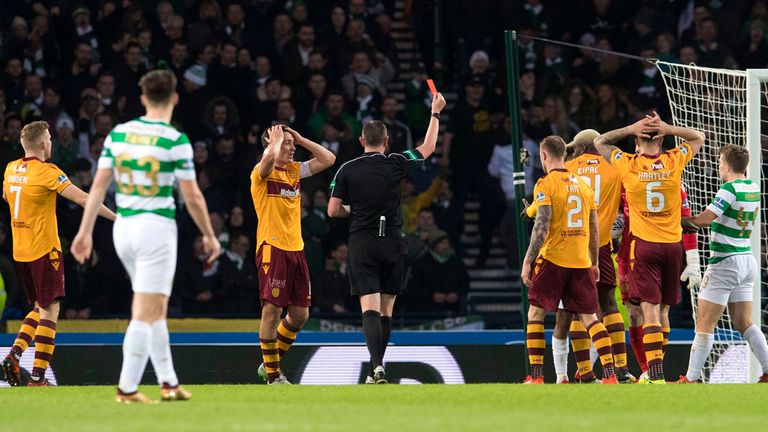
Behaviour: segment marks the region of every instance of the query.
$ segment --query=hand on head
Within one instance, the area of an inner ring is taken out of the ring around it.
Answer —
[[[283,125],[273,125],[268,129],[266,138],[265,139],[267,143],[271,146],[274,144],[279,145],[283,143],[284,137]]]

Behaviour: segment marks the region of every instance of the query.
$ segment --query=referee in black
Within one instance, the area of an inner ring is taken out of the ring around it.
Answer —
[[[400,183],[410,168],[417,167],[434,152],[439,131],[439,114],[447,104],[439,92],[432,100],[432,117],[422,145],[413,150],[385,155],[389,142],[386,126],[380,121],[371,121],[365,125],[359,140],[365,151],[364,155],[342,164],[331,183],[328,216],[333,217],[351,217],[349,245],[349,271],[352,295],[360,296],[363,331],[374,371],[373,381],[378,384],[388,383],[382,362],[391,331],[391,322],[395,298],[401,293],[404,280],[404,259],[407,253],[407,243],[402,227]]]

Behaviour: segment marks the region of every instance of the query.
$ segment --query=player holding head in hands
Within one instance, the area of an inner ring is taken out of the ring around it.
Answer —
[[[689,230],[711,225],[710,259],[701,286],[698,298],[698,312],[695,337],[691,350],[687,372],[676,383],[694,383],[700,379],[702,370],[713,346],[715,326],[727,306],[735,329],[743,335],[763,369],[759,383],[768,383],[768,345],[764,334],[751,318],[754,283],[759,270],[750,246],[750,239],[759,208],[761,197],[759,185],[746,178],[749,156],[747,149],[729,143],[721,148],[719,160],[719,175],[724,182],[711,203],[704,211],[694,217],[681,220],[683,227]]]
[[[301,230],[301,203],[300,180],[323,171],[335,163],[335,155],[320,145],[302,136],[291,128],[278,124],[271,127],[262,134],[262,143],[265,148],[261,161],[255,166],[251,174],[251,193],[258,219],[256,264],[259,271],[260,298],[262,310],[259,334],[263,362],[258,369],[258,374],[270,384],[290,384],[280,369],[280,360],[290,348],[308,317],[311,300],[310,276],[307,267]],[[294,162],[293,157],[297,145],[305,147],[314,157],[307,162]],[[280,320],[284,307],[288,309],[286,319]]]
[[[134,293],[131,318],[123,344],[123,363],[115,401],[123,403],[144,403],[152,401],[137,390],[148,358],[152,361],[164,401],[189,399],[192,395],[180,386],[172,362],[166,318],[177,259],[177,228],[175,220],[174,183],[178,180],[180,191],[189,213],[202,234],[203,246],[212,263],[220,255],[220,246],[210,222],[206,203],[196,181],[193,160],[193,151],[187,136],[170,125],[173,110],[179,99],[176,91],[176,79],[171,71],[156,69],[143,76],[139,83],[142,90],[141,101],[147,115],[116,126],[107,136],[78,233],[70,250],[81,264],[91,255],[95,213],[113,179],[117,182],[117,220],[114,226],[114,242],[116,251],[129,275]]]
[[[600,278],[599,263],[599,239],[598,218],[594,194],[586,182],[565,168],[566,144],[559,136],[548,136],[540,142],[540,156],[546,175],[538,181],[534,189],[534,201],[538,207],[529,247],[524,259],[521,274],[522,281],[530,288],[528,295],[529,303],[526,343],[532,374],[525,380],[526,384],[543,384],[543,362],[546,343],[544,336],[544,318],[547,311],[556,312],[561,301],[564,310],[578,316],[586,328],[598,351],[603,368],[603,384],[617,384],[609,335],[605,327],[597,318],[598,302],[596,282]]]
[[[603,134],[594,141],[599,153],[620,172],[629,209],[630,230],[633,236],[630,247],[630,286],[629,301],[641,307],[643,318],[643,343],[649,370],[649,381],[640,381],[655,384],[665,384],[663,367],[664,345],[663,328],[669,328],[668,312],[670,307],[680,302],[680,282],[683,247],[681,241],[681,180],[684,167],[701,148],[705,140],[704,134],[692,129],[668,125],[655,113],[629,126]],[[638,154],[623,153],[613,144],[626,136],[634,136]],[[665,135],[677,136],[685,141],[670,151],[662,151],[662,142]]]
[[[402,230],[403,221],[400,204],[400,183],[409,169],[421,166],[424,160],[433,154],[439,133],[439,116],[446,104],[442,94],[434,93],[432,103],[432,116],[422,145],[415,149],[399,153],[384,154],[389,142],[386,126],[380,121],[371,121],[365,125],[360,142],[365,151],[363,155],[342,165],[330,185],[331,195],[327,211],[330,217],[351,217],[349,244],[349,270],[352,294],[359,296],[362,312],[362,326],[374,373],[369,382],[380,384],[387,383],[383,360],[390,336],[392,315],[395,299],[402,291],[404,280],[404,259],[407,253],[407,242]]]
[[[57,229],[56,206],[57,194],[84,207],[88,195],[70,182],[67,176],[54,164],[44,162],[51,157],[52,146],[48,123],[44,121],[36,121],[26,125],[21,131],[20,138],[25,154],[24,158],[9,162],[5,168],[2,198],[8,202],[12,222],[13,256],[18,277],[34,309],[28,313],[10,352],[2,362],[2,368],[8,384],[15,387],[21,384],[19,361],[24,351],[34,339],[36,348],[32,377],[29,386],[49,386],[45,373],[55,348],[54,341],[61,300],[65,294],[63,257]],[[102,216],[114,221],[115,215],[103,205],[95,209]]]

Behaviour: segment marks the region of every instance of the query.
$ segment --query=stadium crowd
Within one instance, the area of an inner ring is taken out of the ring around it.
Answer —
[[[206,264],[200,238],[182,202],[179,210],[180,247],[171,313],[190,315],[248,315],[258,312],[257,270],[253,261],[256,220],[248,186],[250,173],[262,153],[259,134],[274,121],[285,124],[337,154],[335,167],[302,183],[302,229],[313,288],[313,310],[328,314],[350,314],[356,306],[348,297],[346,222],[327,218],[328,186],[339,166],[363,153],[357,140],[364,122],[381,118],[389,127],[391,153],[416,147],[429,122],[431,98],[424,82],[427,76],[437,77],[439,86],[459,93],[442,143],[442,152],[402,184],[404,221],[410,247],[408,289],[401,306],[409,313],[463,314],[470,281],[462,259],[463,206],[472,193],[480,200],[480,267],[486,258],[496,226],[513,246],[515,214],[501,218],[514,196],[502,29],[517,28],[521,36],[532,35],[648,57],[716,67],[765,67],[768,62],[768,0],[713,0],[693,3],[655,0],[444,0],[406,0],[406,19],[411,21],[423,63],[412,62],[402,101],[388,91],[401,67],[392,33],[394,0],[236,0],[164,1],[98,0],[75,2],[36,0],[4,3],[0,23],[0,167],[24,155],[18,138],[22,125],[39,118],[49,122],[54,143],[53,160],[79,186],[88,191],[105,137],[115,124],[142,115],[137,79],[148,70],[167,67],[177,76],[180,102],[174,114],[174,126],[185,131],[193,142],[197,180],[209,206],[214,227],[225,252],[214,264]],[[653,65],[585,50],[577,50],[520,38],[520,84],[524,145],[531,155],[526,170],[526,194],[543,173],[538,157],[538,140],[554,133],[567,140],[584,127],[605,131],[627,124],[654,109],[666,117],[666,96],[658,70]],[[127,314],[131,289],[112,246],[111,224],[101,219],[96,226],[95,252],[87,265],[78,265],[68,254],[65,259],[67,296],[62,313],[69,318]],[[6,317],[20,317],[27,306],[11,264],[8,209],[4,202],[0,211],[0,270],[8,295]],[[65,253],[78,227],[82,209],[60,202],[58,216]],[[444,44],[435,50],[435,5],[442,4]],[[515,247],[509,247],[508,267],[517,267]],[[114,190],[107,202],[114,209]]]

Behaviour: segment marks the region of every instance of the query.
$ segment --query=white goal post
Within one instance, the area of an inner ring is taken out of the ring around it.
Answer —
[[[768,123],[761,118],[764,112],[768,118],[768,69],[752,69],[745,71],[708,68],[655,61],[664,80],[674,124],[699,130],[706,134],[707,140],[701,151],[686,169],[683,179],[688,189],[692,212],[696,214],[704,209],[711,201],[721,184],[717,171],[719,149],[726,144],[735,144],[747,147],[750,153],[748,178],[760,185],[762,200],[751,236],[752,250],[760,269],[754,291],[753,321],[766,333],[765,305],[768,291],[762,277],[763,265],[762,252],[768,249],[763,226],[766,198],[766,191],[762,181],[763,162],[762,157],[762,140],[768,145]],[[741,336],[732,327],[727,309],[715,331],[715,346],[704,370],[703,379],[712,382],[755,382],[761,372],[760,367]],[[702,272],[705,268],[709,252],[709,228],[699,232],[698,239]],[[698,290],[690,292],[696,318]]]

